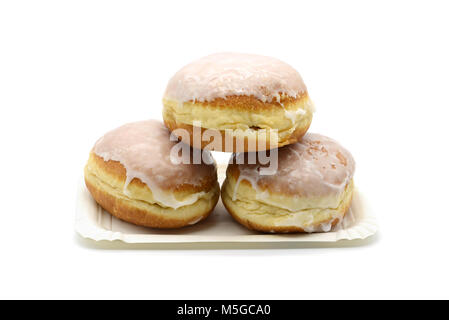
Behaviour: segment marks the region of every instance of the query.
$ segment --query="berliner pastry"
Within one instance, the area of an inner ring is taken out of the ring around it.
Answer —
[[[222,187],[222,200],[229,213],[240,223],[248,228],[264,232],[280,233],[299,232],[327,232],[344,217],[350,206],[353,192],[353,176],[355,168],[355,163],[350,153],[335,141],[327,137],[317,134],[307,133],[301,141],[278,149],[277,170],[267,170],[262,176],[261,171],[267,165],[261,165],[259,159],[251,164],[247,163],[249,154],[245,154],[244,164],[236,164],[240,155],[234,154],[227,169],[226,179]]]
[[[217,151],[236,152],[258,151],[275,148],[296,142],[307,132],[312,120],[313,106],[303,81],[299,73],[289,65],[275,58],[257,55],[230,53],[211,54],[184,67],[175,74],[168,83],[163,99],[163,116],[165,124],[175,135],[193,146]],[[195,129],[200,132],[195,134]]]
[[[190,164],[177,158],[173,159],[172,148],[179,142],[170,140],[170,132],[161,122],[153,120],[127,124],[109,132],[97,141],[90,154],[85,170],[85,182],[88,189],[97,203],[110,213],[120,219],[139,225],[158,228],[176,228],[194,224],[205,218],[212,212],[219,198],[219,185],[217,179],[216,165],[209,151],[203,151],[198,164]],[[191,150],[186,144],[186,149]]]

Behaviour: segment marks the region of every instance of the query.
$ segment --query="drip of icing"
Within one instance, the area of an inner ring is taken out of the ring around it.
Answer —
[[[203,219],[205,217],[201,216],[196,219],[188,223],[188,225],[193,225],[197,223]]]
[[[237,192],[239,186],[242,180],[247,180],[252,186],[255,190],[258,190],[257,184],[252,177],[243,175],[244,174],[240,174],[240,175],[236,182],[232,198],[232,202],[236,200]]]
[[[296,122],[296,118],[297,120],[298,115],[302,115],[306,114],[306,111],[300,108],[299,109],[292,111],[288,110],[284,110],[286,118],[287,117],[294,125]]]
[[[253,96],[264,102],[270,102],[274,100],[280,102],[282,94],[293,98],[307,91],[306,87],[299,73],[289,65],[275,58],[257,55],[232,53],[219,53],[204,57],[187,65],[177,72],[170,80],[166,89],[165,97],[169,99],[175,99],[181,102],[192,101],[206,102],[219,98],[225,98],[229,96]]]
[[[339,221],[333,228],[334,231],[338,231],[344,229],[346,229],[354,224],[355,220],[355,217],[352,208],[350,207],[343,218],[344,219],[340,219]]]
[[[237,198],[237,194],[238,188],[241,182],[244,180],[248,181],[251,185],[253,189],[254,189],[258,192],[260,192],[257,182],[258,180],[258,173],[251,171],[257,171],[259,167],[241,167],[239,176],[235,184],[234,190],[233,192],[232,201],[235,201]],[[242,155],[241,152],[240,155]],[[236,155],[235,153],[234,156]]]
[[[149,179],[146,179],[146,183],[149,188],[152,192],[154,198],[156,202],[166,207],[177,209],[177,208],[193,204],[206,194],[204,191],[198,192],[190,195],[181,200],[176,199],[173,193],[164,191]],[[127,171],[127,175],[125,183],[123,189],[124,195],[131,196],[127,189],[128,186],[134,178],[139,176],[139,174],[129,172]]]
[[[299,115],[302,115],[306,114],[307,111],[305,110],[308,110],[313,113],[316,111],[315,108],[314,103],[309,99],[307,99],[304,110],[300,108],[296,110],[285,110],[285,116],[293,123],[291,124],[295,124],[296,120]]]
[[[107,161],[111,160],[120,162],[126,168],[126,179],[124,187],[124,193],[129,195],[127,188],[133,179],[137,178],[147,185],[151,191],[156,202],[164,206],[176,209],[180,207],[192,204],[205,195],[204,191],[192,194],[181,200],[176,199],[170,189],[178,185],[200,186],[206,180],[216,174],[215,163],[209,164],[204,163],[198,164],[177,164],[171,161],[171,149],[179,142],[170,140],[170,134],[168,130],[161,122],[154,120],[150,120],[127,124],[109,132],[97,141],[93,149],[94,153]],[[210,151],[202,151],[207,153],[203,159],[211,159]]]
[[[335,221],[335,218],[325,223],[320,224],[321,231],[325,232],[329,232],[331,230],[333,222]]]
[[[315,104],[309,99],[307,101],[307,106],[311,112],[315,112],[316,110]]]
[[[341,221],[341,213],[335,213],[328,221],[315,225],[313,215],[309,213],[305,212],[298,212],[293,215],[280,223],[278,223],[278,226],[288,226],[292,225],[300,227],[307,233],[320,232],[328,232],[332,230],[336,231],[338,224],[333,227],[333,225],[337,219]],[[308,218],[306,222],[299,222],[301,215],[308,215]]]
[[[305,232],[310,233],[317,231],[317,228],[313,226],[313,218],[310,214],[310,218],[309,221],[306,226],[303,226],[303,228]]]

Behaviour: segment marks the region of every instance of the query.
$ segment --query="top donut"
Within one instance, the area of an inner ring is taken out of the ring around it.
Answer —
[[[168,83],[163,99],[163,116],[166,126],[178,137],[196,147],[219,151],[237,152],[258,151],[275,148],[296,142],[305,134],[312,121],[313,105],[308,95],[306,87],[299,73],[289,65],[277,59],[265,56],[233,53],[219,53],[202,58],[184,67],[175,74]]]

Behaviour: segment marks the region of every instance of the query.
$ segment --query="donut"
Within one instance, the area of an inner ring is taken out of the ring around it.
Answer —
[[[182,140],[198,148],[204,148],[217,151],[238,152],[259,151],[276,148],[296,142],[306,133],[311,123],[314,107],[308,95],[307,89],[299,73],[289,65],[277,59],[258,55],[231,53],[220,53],[204,57],[182,68],[169,81],[163,99],[163,118],[167,127]],[[195,135],[201,135],[199,139],[194,139]]]
[[[191,152],[188,161],[180,162],[181,157],[174,158],[172,151],[177,144],[182,143],[170,138],[170,132],[160,121],[152,120],[147,120],[124,125],[107,133],[97,141],[90,153],[84,172],[86,186],[97,203],[114,216],[125,221],[138,225],[156,228],[177,228],[194,224],[206,218],[213,210],[219,198],[219,185],[217,179],[216,165],[209,151],[195,151],[201,153],[200,161],[191,163],[194,153],[190,146],[185,145]],[[184,153],[182,157],[187,157]]]
[[[332,139],[318,134],[307,133],[299,142],[277,149],[277,169],[263,170],[268,169],[267,164],[261,164],[259,158],[249,164],[249,154],[233,154],[227,169],[226,176],[221,192],[222,200],[227,210],[236,221],[250,229],[265,232],[278,233],[309,232],[326,232],[343,219],[350,206],[354,187],[353,178],[355,167],[354,159],[349,152]]]

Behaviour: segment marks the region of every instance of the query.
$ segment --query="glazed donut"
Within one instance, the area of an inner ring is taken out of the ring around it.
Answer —
[[[181,142],[171,141],[169,131],[160,121],[149,120],[127,124],[109,132],[97,141],[90,154],[85,170],[85,183],[88,189],[98,204],[110,213],[120,219],[138,225],[157,228],[176,228],[194,224],[205,218],[212,212],[219,198],[219,185],[217,179],[216,165],[209,151],[203,151],[201,161],[196,164],[180,163],[173,161],[171,151],[176,144]],[[192,149],[187,145],[188,150]]]
[[[248,154],[245,154],[244,164],[235,164],[239,155],[234,154],[227,169],[226,178],[221,190],[222,200],[229,213],[240,223],[248,228],[264,232],[279,233],[302,232],[329,232],[333,226],[342,220],[350,206],[353,192],[353,176],[355,168],[355,163],[351,154],[334,140],[318,134],[307,133],[301,141],[278,149],[277,170],[261,175],[261,169],[267,165],[261,165],[258,160],[248,165]]]
[[[184,141],[198,148],[206,148],[217,151],[237,152],[258,151],[275,148],[296,142],[306,133],[311,123],[314,108],[300,74],[289,65],[277,59],[258,55],[230,53],[211,54],[184,67],[175,74],[168,83],[163,99],[163,118],[166,125],[172,132]],[[194,142],[194,129],[199,129],[199,134],[208,132]],[[178,133],[181,129],[189,133],[188,139]]]

